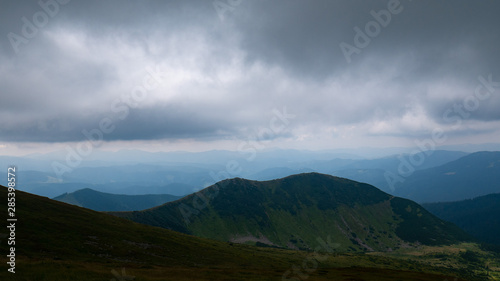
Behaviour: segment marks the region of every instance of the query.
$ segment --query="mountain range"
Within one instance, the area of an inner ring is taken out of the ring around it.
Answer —
[[[389,251],[403,247],[415,247],[420,244],[429,245],[449,244],[471,240],[470,236],[454,225],[439,219],[414,202],[389,195],[370,185],[328,175],[313,173],[307,173],[270,181],[259,182],[237,178],[223,181],[196,193],[158,207],[137,212],[121,212],[113,214],[141,223],[158,226],[193,235],[224,241],[293,249],[311,250],[319,246],[317,238],[329,236],[338,244],[341,251]]]
[[[25,158],[0,157],[0,162],[4,158],[10,161],[19,160],[22,165],[18,166],[19,189],[32,193],[53,198],[64,193],[69,193],[86,188],[108,193],[133,195],[148,194],[168,194],[183,196],[228,178],[239,177],[260,181],[276,179],[299,173],[310,172],[319,172],[370,184],[387,193],[423,203],[463,200],[492,193],[500,192],[498,167],[500,162],[500,152],[477,152],[469,154],[457,151],[429,151],[412,154],[400,154],[373,159],[361,159],[353,155],[340,154],[353,159],[336,158],[325,160],[338,154],[333,153],[322,155],[310,152],[288,150],[284,151],[261,152],[256,160],[250,161],[237,153],[216,151],[198,154],[168,153],[155,154],[137,151],[123,153],[106,153],[111,162],[93,161],[82,162],[80,166],[58,178],[53,172],[27,169],[39,167],[47,156],[38,156],[30,160]],[[400,172],[406,168],[410,163],[412,171],[410,175]],[[132,162],[133,157],[142,157],[144,162]],[[228,170],[228,163],[236,165],[237,169]],[[6,182],[5,174],[0,174],[0,182]],[[393,185],[387,175],[392,175],[395,179]],[[187,160],[200,160],[200,163],[192,163]],[[178,161],[185,156],[185,162],[169,162]],[[416,158],[419,163],[414,166]],[[124,162],[114,162],[120,160]]]
[[[136,150],[124,150],[116,152],[95,151],[80,163],[59,176],[52,167],[56,164],[66,165],[66,151],[20,157],[0,156],[0,166],[17,165],[22,181],[20,187],[24,191],[52,198],[66,192],[72,192],[84,188],[91,188],[102,192],[126,194],[137,194],[138,189],[144,194],[170,194],[180,196],[192,193],[195,188],[203,188],[227,178],[240,177],[255,180],[271,180],[294,174],[314,171],[346,177],[345,171],[357,181],[364,181],[366,178],[357,178],[355,171],[376,169],[394,171],[398,168],[398,158],[409,154],[397,154],[380,158],[366,159],[357,154],[338,151],[272,150],[263,149],[254,156],[236,151],[212,151],[192,153],[184,152],[162,152],[154,153]],[[444,151],[436,150],[418,169],[434,166],[456,159],[467,153],[456,151]],[[412,151],[408,149],[376,150],[372,149],[360,149],[356,152],[365,156],[407,151]],[[369,183],[385,191],[391,192],[381,172],[381,180]],[[228,163],[235,165],[238,169],[228,170]],[[5,176],[0,173],[0,182],[5,182]]]
[[[500,193],[497,193],[466,200],[454,202],[435,203],[423,204],[422,206],[435,215],[444,220],[452,222],[467,232],[483,241],[494,244],[500,245]]]
[[[105,193],[96,191],[89,188],[85,188],[71,193],[66,193],[52,199],[59,201],[90,209],[97,211],[133,211],[146,209],[161,205],[167,202],[174,201],[182,197],[167,194],[133,195],[126,195]]]
[[[16,274],[4,270],[0,272],[0,280],[86,280],[250,280],[372,280],[376,281],[405,280],[413,281],[448,280],[465,281],[486,280],[475,272],[485,271],[482,262],[469,262],[465,264],[462,256],[455,251],[471,251],[474,246],[469,245],[434,248],[414,249],[425,254],[419,257],[401,252],[394,255],[390,253],[377,255],[347,254],[335,251],[336,245],[328,236],[324,237],[322,245],[313,252],[265,248],[221,242],[187,235],[161,228],[139,224],[113,216],[16,190],[15,246],[8,246],[4,239],[11,235],[5,227],[0,232],[0,252],[15,256]],[[477,248],[471,254],[493,265],[491,255]],[[7,198],[7,188],[0,186],[0,198]],[[438,253],[446,257],[446,261],[436,262],[434,256]],[[0,208],[7,210],[7,200],[0,200]]]
[[[396,188],[393,194],[399,196],[423,203],[457,201],[500,192],[500,152],[478,152],[467,155],[456,160],[437,167],[416,171],[411,175],[405,178],[403,182]]]

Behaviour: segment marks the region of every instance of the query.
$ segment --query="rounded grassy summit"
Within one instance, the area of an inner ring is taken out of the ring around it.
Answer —
[[[319,173],[305,173],[269,181],[252,181],[239,178],[225,180],[184,198],[155,208],[137,212],[123,212],[114,214],[142,223],[157,226],[211,239],[256,245],[295,249],[312,250],[318,247],[327,236],[337,247],[337,251],[391,251],[398,248],[425,245],[441,245],[470,240],[470,236],[454,225],[439,219],[412,201],[392,196],[370,185]]]

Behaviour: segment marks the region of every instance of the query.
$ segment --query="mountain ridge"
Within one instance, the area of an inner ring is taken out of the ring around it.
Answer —
[[[281,179],[260,182],[236,178],[223,181],[182,199],[140,212],[121,212],[112,214],[139,222],[216,240],[253,243],[257,241],[272,246],[295,249],[314,249],[317,245],[317,235],[330,235],[348,251],[389,251],[393,248],[406,247],[410,244],[446,244],[470,239],[470,237],[453,224],[442,221],[412,201],[391,196],[370,185],[319,173],[307,173],[285,177]]]
[[[423,203],[454,201],[458,201],[494,193],[500,192],[500,151],[484,151],[470,154],[440,166],[423,170],[416,171],[405,179],[404,182],[397,186],[395,190],[394,195],[403,197]]]
[[[15,234],[16,248],[16,271],[15,275],[5,270],[0,271],[0,280],[41,280],[62,281],[115,280],[208,280],[276,280],[307,276],[312,280],[322,281],[343,279],[347,276],[361,280],[393,281],[400,280],[424,281],[452,279],[461,276],[460,281],[469,280],[464,268],[459,272],[444,267],[392,257],[345,254],[336,254],[326,251],[316,253],[255,247],[227,243],[191,236],[160,228],[139,224],[102,213],[20,191],[15,191],[17,219]],[[5,254],[13,250],[5,243],[0,243],[0,251]],[[0,185],[0,197],[7,198],[7,188]],[[0,239],[4,240],[8,229],[4,228],[0,232]],[[7,200],[0,200],[0,207],[7,210]],[[314,268],[303,267],[304,262],[314,263]],[[324,247],[330,247],[328,238]]]
[[[485,242],[500,245],[500,193],[496,193],[478,197],[471,199],[453,202],[429,203],[421,205],[432,213],[444,220],[452,222],[470,234]]]
[[[84,188],[71,193],[65,193],[52,199],[97,211],[134,211],[147,209],[172,201],[182,198],[182,196],[178,196],[167,194],[155,194],[133,195],[114,194],[96,191],[90,188]]]

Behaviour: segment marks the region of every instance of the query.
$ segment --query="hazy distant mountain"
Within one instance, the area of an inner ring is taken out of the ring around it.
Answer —
[[[192,186],[186,184],[178,183],[170,183],[172,184],[162,185],[141,186],[137,185],[122,185],[121,187],[110,189],[112,188],[106,188],[110,185],[103,185],[103,190],[110,190],[106,192],[118,194],[136,195],[151,194],[169,194],[181,197],[192,193],[199,190]]]
[[[171,229],[194,235],[225,241],[259,244],[289,248],[314,249],[318,244],[317,238],[330,235],[342,250],[353,251],[389,250],[393,248],[403,247],[409,243],[436,244],[445,244],[469,239],[468,235],[453,224],[442,221],[412,201],[391,196],[370,185],[322,174],[311,173],[291,176],[282,179],[262,182],[246,180],[238,178],[223,181],[204,190],[177,201],[168,203],[155,208],[138,212],[117,213],[117,215],[131,219],[138,222]]]
[[[90,188],[97,191],[115,194],[135,195],[154,194],[169,194],[177,196],[182,196],[193,193],[196,187],[180,183],[174,183],[163,185],[144,185],[132,184],[124,182],[119,182],[103,184],[80,183],[74,182],[70,182],[68,183],[32,183],[19,185],[19,190],[21,190],[38,195],[51,198],[61,195],[63,193],[69,193],[86,188]]]
[[[334,176],[341,177],[349,179],[360,182],[367,183],[374,186],[387,193],[391,194],[392,192],[386,180],[385,175],[386,170],[382,169],[347,169],[343,170],[340,170],[329,173]]]
[[[412,167],[416,170],[420,170],[439,166],[458,159],[468,154],[467,153],[458,151],[449,151],[435,150],[429,155],[425,152],[421,152],[414,154],[404,154],[392,155],[387,157],[372,159],[353,160],[349,159],[336,159],[329,161],[320,163],[316,163],[312,166],[316,171],[367,183],[375,186],[385,192],[392,194],[393,190],[386,178],[386,172],[390,172],[394,174],[398,174],[398,170],[402,162],[409,161],[410,156],[415,159],[424,159],[421,165]]]
[[[444,220],[452,222],[474,236],[486,242],[500,245],[500,193],[496,194],[492,194],[462,201],[454,202],[436,203],[422,204],[427,210]]]
[[[28,157],[25,156],[23,157],[10,156],[0,155],[0,168],[5,169],[10,166],[16,166],[20,170],[24,171],[31,170],[46,172],[51,172],[52,170],[51,165],[52,161]]]
[[[134,165],[128,165],[104,167],[84,167],[76,169],[70,173],[65,174],[63,178],[66,182],[83,182],[97,184],[104,184],[118,182],[141,185],[165,185],[176,182],[198,186],[202,183],[210,180],[210,169],[198,167],[195,165],[171,165],[167,166],[147,164],[136,164]]]
[[[319,172],[330,173],[341,170],[356,170],[360,169],[367,170],[374,169],[390,171],[394,172],[397,171],[403,159],[408,159],[411,154],[405,153],[407,154],[396,154],[380,158],[368,159],[334,159],[329,161],[317,162],[311,165],[311,168]],[[429,155],[425,152],[418,152],[414,158],[420,158],[420,154],[425,160],[421,165],[415,166],[416,170],[439,166],[467,155],[467,153],[458,151],[452,151],[434,150]]]
[[[62,179],[55,178],[53,173],[36,171],[27,171],[19,169],[18,173],[19,189],[25,191],[39,195],[49,197],[53,197],[85,188],[91,188],[102,192],[128,194],[132,195],[139,194],[170,194],[180,196],[192,193],[195,187],[203,187],[216,181],[210,175],[211,170],[194,166],[166,166],[143,164],[116,166],[106,167],[83,167],[76,169],[70,173],[64,174]],[[0,182],[6,182],[6,175],[2,174],[0,177]]]
[[[452,150],[468,152],[470,153],[482,151],[500,151],[500,143],[483,143],[481,144],[471,144],[451,145],[446,145],[440,146],[440,149],[447,150]]]
[[[424,170],[414,172],[411,176],[407,177],[403,183],[397,186],[394,194],[406,198],[420,202],[425,202],[427,203],[436,202],[457,201],[500,192],[500,152],[476,152],[463,157],[459,159],[440,166]]]
[[[163,152],[153,153],[135,150],[128,150],[116,152],[95,152],[78,166],[58,178],[54,171],[47,170],[51,165],[49,159],[64,158],[64,153],[60,152],[21,158],[3,157],[21,165],[18,170],[21,190],[48,197],[54,197],[66,192],[72,192],[84,188],[91,188],[102,192],[126,194],[160,194],[185,195],[194,192],[195,188],[203,188],[224,179],[238,177],[260,180],[267,180],[279,178],[294,174],[313,171],[330,174],[372,184],[388,193],[392,192],[384,175],[387,170],[396,173],[402,157],[408,157],[408,153],[375,159],[360,159],[359,156],[337,152],[325,152],[275,149],[259,151],[251,162],[247,155],[234,151],[211,151],[195,153],[183,152]],[[437,166],[456,159],[466,154],[462,152],[437,150],[425,159],[424,163],[415,169]],[[42,163],[46,166],[43,170],[27,170],[26,167],[39,167]],[[237,165],[234,173],[228,172],[228,163]],[[0,182],[6,182],[6,174],[0,174]],[[352,159],[345,159],[340,157],[352,157]]]
[[[313,172],[315,172],[313,170],[309,169],[305,169],[297,170],[285,167],[278,167],[274,168],[269,168],[248,176],[248,179],[253,180],[257,180],[261,181],[268,180],[277,179],[296,174],[300,173]]]
[[[452,151],[434,150],[436,151],[420,152],[413,154],[399,154],[381,158],[365,160],[359,160],[345,166],[346,169],[381,169],[389,171],[397,171],[401,163],[405,159],[413,158],[417,159],[421,158],[425,160],[420,165],[416,165],[413,167],[417,170],[425,169],[439,166],[458,159],[468,154],[460,151]]]
[[[136,211],[150,208],[161,205],[167,202],[173,201],[181,198],[182,197],[167,194],[143,195],[126,195],[105,193],[86,188],[70,193],[66,193],[52,199],[63,202],[98,211]]]

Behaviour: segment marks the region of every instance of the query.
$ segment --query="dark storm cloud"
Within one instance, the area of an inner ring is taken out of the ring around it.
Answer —
[[[105,140],[202,139],[244,138],[268,124],[274,108],[286,107],[298,117],[288,128],[304,135],[326,131],[356,128],[370,135],[405,136],[412,138],[437,126],[450,126],[456,123],[455,104],[464,103],[478,85],[478,76],[487,77],[491,74],[494,81],[500,81],[499,33],[500,19],[497,14],[500,4],[495,1],[413,1],[401,0],[371,1],[245,1],[225,12],[223,21],[211,1],[73,1],[59,5],[57,13],[29,39],[13,48],[9,34],[23,35],[24,17],[32,23],[34,14],[45,10],[35,1],[4,1],[0,10],[0,84],[2,89],[0,107],[0,141],[62,142],[83,140],[82,130],[96,128],[102,118],[114,114],[110,108],[114,101],[130,95],[132,89],[142,83],[147,67],[156,66],[167,73],[164,83],[156,89],[149,91],[145,100],[132,108],[124,120],[115,120],[116,129],[105,136]],[[499,87],[488,99],[480,100],[479,106],[461,118],[464,125],[453,129],[462,134],[495,131],[494,122],[499,120]],[[389,3],[396,3],[400,9],[370,42],[347,60],[340,46],[342,42],[355,46],[355,26],[364,30],[367,23],[375,21],[372,12],[387,11]],[[464,124],[468,121],[480,123],[473,130]],[[65,3],[54,0],[41,0],[45,3]],[[451,107],[453,115],[443,116]]]
[[[500,38],[495,28],[500,22],[496,12],[500,7],[500,3],[493,1],[409,1],[401,0],[399,6],[402,12],[392,15],[389,22],[360,54],[352,54],[352,61],[356,66],[353,70],[358,71],[372,58],[392,65],[394,59],[401,56],[415,60],[407,67],[415,69],[410,73],[417,80],[422,77],[429,79],[437,75],[467,75],[481,71],[495,72],[499,70],[498,57],[495,46],[499,46]],[[348,64],[339,46],[343,42],[354,45],[354,26],[364,30],[367,23],[374,20],[371,11],[387,10],[388,1],[320,1],[248,1],[247,16],[233,17],[244,35],[243,46],[250,53],[250,57],[257,60],[264,58],[279,65],[285,64],[301,76],[305,75],[314,77],[349,72],[353,66]],[[471,53],[460,53],[456,51],[465,48],[469,49]]]
[[[129,109],[126,120],[120,120],[119,115],[111,114],[96,116],[71,115],[47,116],[38,121],[30,120],[26,123],[19,120],[11,119],[9,123],[3,126],[0,132],[4,141],[17,142],[31,141],[50,142],[65,142],[101,139],[105,141],[124,140],[184,139],[189,138],[210,139],[216,137],[231,135],[237,133],[232,131],[233,125],[230,118],[214,119],[200,118],[200,112],[191,112],[179,106],[155,106],[141,109]]]

